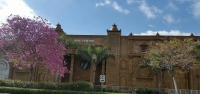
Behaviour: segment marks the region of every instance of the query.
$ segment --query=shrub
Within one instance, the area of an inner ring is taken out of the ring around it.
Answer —
[[[53,89],[57,90],[58,88],[57,89],[57,84],[56,83],[44,82],[39,82],[38,85],[38,89],[51,89],[55,90]]]
[[[59,90],[51,90],[37,89],[32,89],[22,88],[8,87],[0,87],[0,92],[3,93],[18,94],[102,94],[102,92],[96,92],[86,91],[88,92],[84,91],[73,91]],[[111,94],[109,93],[105,93],[104,91],[104,94]]]
[[[91,89],[92,85],[90,83],[83,81],[78,81],[80,82],[75,82],[69,86],[70,88],[70,90],[77,90],[86,91]]]
[[[34,82],[24,82],[27,84],[24,84],[24,87],[27,88],[38,88],[38,84]]]
[[[44,89],[59,90],[72,90],[83,91],[87,91],[91,90],[91,83],[82,81],[78,82],[62,83],[45,82],[32,82],[24,81],[16,80],[12,80],[0,79],[0,86],[13,87],[31,88],[40,89]]]
[[[151,90],[147,88],[140,88],[136,90],[136,93],[139,94],[159,94],[159,92],[155,90]]]

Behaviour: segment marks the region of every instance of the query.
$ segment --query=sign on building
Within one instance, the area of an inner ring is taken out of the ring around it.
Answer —
[[[105,82],[105,75],[100,75],[100,82]]]

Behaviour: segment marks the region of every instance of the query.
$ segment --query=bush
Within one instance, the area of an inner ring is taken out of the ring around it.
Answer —
[[[57,84],[56,83],[44,82],[39,82],[38,85],[38,87],[36,88],[41,89],[54,89],[52,90],[56,89],[57,91],[58,87],[57,89]]]
[[[27,84],[24,84],[24,87],[27,88],[38,88],[38,84],[34,82],[24,82]]]
[[[111,89],[110,91],[105,89],[104,87],[103,90],[100,86],[99,88],[96,88],[95,91],[105,91],[103,92],[108,91],[109,92],[113,92]]]
[[[94,92],[86,91],[88,92],[84,91],[73,91],[59,90],[51,90],[37,89],[32,89],[22,88],[8,87],[0,87],[0,92],[3,93],[18,94],[102,94],[102,92]],[[111,94],[109,93],[103,92],[105,93],[103,94]]]
[[[159,94],[159,92],[155,90],[151,90],[147,88],[140,88],[136,90],[136,93],[139,94]]]
[[[75,82],[72,84],[70,84],[69,88],[70,86],[70,90],[79,90],[84,91],[91,90],[92,84],[88,83],[89,82],[80,81],[79,82]]]
[[[58,90],[70,90],[83,91],[87,91],[91,90],[92,85],[90,84],[92,83],[82,81],[76,82],[65,83],[61,83],[45,82],[31,82],[27,81],[13,80],[0,79],[0,86],[13,87],[29,88],[42,89]]]

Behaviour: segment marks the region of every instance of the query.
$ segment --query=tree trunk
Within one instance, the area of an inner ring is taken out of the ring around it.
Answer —
[[[173,75],[172,77],[174,84],[175,90],[175,94],[178,94],[178,91],[176,81]]]
[[[188,72],[188,89],[190,90],[191,89],[190,84],[190,69]]]
[[[12,67],[11,75],[10,79],[13,79],[13,75],[15,67]]]
[[[31,66],[29,76],[29,81],[32,81],[33,70],[33,66],[32,68]]]
[[[92,80],[93,85],[93,89],[94,91],[95,79],[95,75],[96,69],[96,65],[94,63],[93,68],[93,82]]]
[[[161,72],[157,72],[158,85],[158,90],[159,94],[161,94]]]

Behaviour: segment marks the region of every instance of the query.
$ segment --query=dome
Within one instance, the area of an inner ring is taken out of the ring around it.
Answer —
[[[118,31],[117,25],[114,24],[116,23],[114,23],[111,28],[110,30],[113,31]]]

